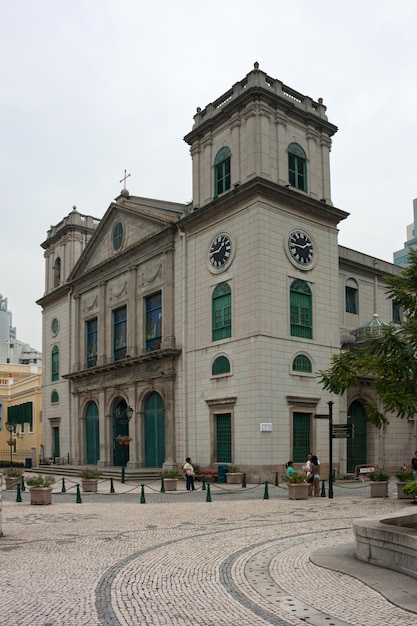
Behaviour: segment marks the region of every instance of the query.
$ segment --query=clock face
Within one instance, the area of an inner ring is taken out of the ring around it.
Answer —
[[[294,230],[289,236],[288,243],[288,247],[291,258],[300,266],[307,266],[312,263],[314,255],[314,246],[311,237],[305,232],[301,230]]]
[[[210,246],[208,255],[211,267],[215,270],[219,270],[225,267],[229,261],[231,257],[232,251],[232,243],[229,235],[223,233],[216,236],[213,240]]]

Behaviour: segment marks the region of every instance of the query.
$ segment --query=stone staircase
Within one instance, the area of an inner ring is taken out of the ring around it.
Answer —
[[[52,464],[48,465],[44,464],[34,468],[26,469],[24,473],[31,473],[52,474],[61,476],[78,477],[81,470],[86,467],[92,467],[87,465],[78,466],[63,464]],[[139,483],[158,479],[162,470],[159,468],[127,468],[125,470],[125,482],[135,482]],[[98,467],[102,479],[108,479],[112,478],[120,480],[122,473],[122,467],[118,466],[110,466],[108,467]]]

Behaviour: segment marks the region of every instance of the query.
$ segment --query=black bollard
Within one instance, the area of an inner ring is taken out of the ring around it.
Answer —
[[[82,503],[81,495],[80,492],[80,485],[78,484],[76,484],[76,503]]]
[[[17,489],[16,502],[22,502],[21,493],[21,488],[20,484],[17,484]]]
[[[276,472],[275,475],[275,481],[274,485],[277,486],[279,486],[278,476],[278,472]]]
[[[114,485],[113,483],[113,479],[111,476],[110,481],[110,493],[115,493]]]
[[[269,499],[268,486],[268,481],[265,481],[265,486],[263,499]]]
[[[204,476],[203,475],[202,482],[202,491],[205,491],[206,489],[206,480]]]
[[[141,504],[145,504],[146,503],[144,489],[144,484],[142,484],[141,487],[141,495],[140,502]]]
[[[61,492],[64,493],[66,492],[65,482],[65,478],[62,478],[62,483]]]
[[[325,486],[325,480],[322,480],[322,485],[321,492],[320,496],[322,497],[326,497]]]
[[[163,476],[161,479],[161,487],[160,491],[161,493],[165,493],[164,480]]]
[[[122,468],[121,477],[121,483],[125,483],[125,467],[123,464]]]
[[[207,487],[207,489],[206,502],[212,502],[210,491],[210,484],[208,484]]]
[[[25,491],[26,490],[25,487],[24,476],[22,476],[21,479],[21,491]]]
[[[243,473],[242,480],[242,488],[246,488],[247,484],[246,486],[246,473]]]

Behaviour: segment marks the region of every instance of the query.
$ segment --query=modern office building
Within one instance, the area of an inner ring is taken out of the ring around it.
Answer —
[[[417,243],[417,199],[413,199],[413,215],[414,219],[413,223],[407,226],[407,239],[404,243],[404,248],[398,251],[394,252],[393,259],[395,264],[403,267],[407,265],[408,255],[410,248],[415,247]]]
[[[310,449],[319,454],[324,470],[329,458],[329,422],[315,417],[333,409],[334,423],[355,423],[355,440],[336,439],[333,448],[334,467],[343,474],[366,462],[399,468],[416,447],[415,425],[392,418],[390,426],[379,430],[368,424],[365,407],[371,391],[366,383],[337,399],[321,389],[319,371],[327,368],[340,347],[361,339],[356,330],[368,324],[390,322],[395,316],[385,293],[385,278],[401,270],[392,264],[338,245],[338,233],[349,213],[332,205],[329,150],[337,127],[329,121],[322,99],[314,100],[264,73],[256,63],[253,70],[205,108],[198,108],[191,131],[185,137],[192,159],[193,199],[191,205],[134,196],[125,188],[99,219],[73,211],[48,231],[44,244],[46,273],[45,295],[38,301],[43,310],[43,442],[46,456],[69,456],[72,463],[171,469],[182,465],[186,456],[203,466],[219,463],[236,463],[252,481],[272,474],[289,459],[300,465]],[[132,440],[127,447],[118,445],[117,435],[127,433]]]

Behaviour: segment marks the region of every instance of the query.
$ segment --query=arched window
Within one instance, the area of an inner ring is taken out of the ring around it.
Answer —
[[[290,316],[291,336],[294,336],[312,339],[313,335],[312,320],[312,295],[310,287],[305,281],[300,280],[296,280],[292,282],[290,289]]]
[[[307,373],[312,373],[312,365],[311,361],[307,355],[303,354],[299,354],[293,359],[292,369],[294,372]]]
[[[215,188],[214,193],[215,197],[223,193],[231,187],[231,150],[227,147],[223,147],[218,152],[214,161],[214,174]]]
[[[288,176],[290,185],[307,193],[307,166],[306,153],[300,145],[296,143],[290,143],[288,147],[288,166],[289,172]]]
[[[213,291],[212,298],[212,341],[215,341],[226,338],[231,337],[231,289],[228,283],[224,282],[217,285]]]
[[[358,288],[358,284],[355,279],[350,278],[346,281],[345,288],[345,311],[352,314],[359,314],[359,304],[358,297],[359,293]]]
[[[225,356],[223,355],[219,355],[214,361],[212,365],[212,374],[213,376],[218,375],[229,373],[230,373],[230,363],[229,359]]]
[[[55,261],[55,263],[53,269],[54,288],[58,287],[60,285],[61,281],[61,259],[58,257]]]
[[[52,349],[51,362],[51,380],[54,381],[58,381],[59,379],[59,350],[58,346],[54,345]]]
[[[53,390],[51,394],[51,403],[58,403],[59,401],[59,396],[57,391],[55,390]]]

